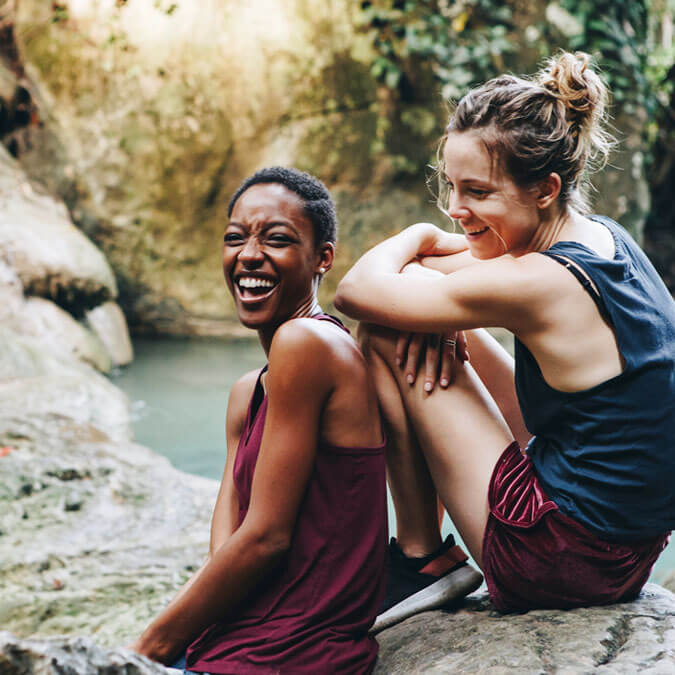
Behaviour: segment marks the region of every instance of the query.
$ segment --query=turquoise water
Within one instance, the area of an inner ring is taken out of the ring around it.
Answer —
[[[216,339],[184,340],[173,339],[135,339],[134,343],[135,357],[134,363],[112,375],[114,383],[125,391],[131,400],[136,440],[164,455],[179,469],[213,479],[220,479],[226,459],[225,420],[228,393],[232,385],[242,374],[265,364],[265,356],[257,341],[227,341]],[[657,582],[663,579],[668,571],[675,569],[675,542],[664,552],[655,567],[652,579]],[[444,535],[450,532],[458,536],[446,519]],[[395,523],[391,502],[389,511],[390,523]]]

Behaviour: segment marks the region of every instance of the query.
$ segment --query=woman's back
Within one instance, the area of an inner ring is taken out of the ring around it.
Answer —
[[[567,266],[597,304],[600,312],[614,333],[623,364],[622,373],[588,389],[569,392],[556,390],[546,382],[534,357],[520,341],[516,340],[516,382],[521,408],[529,430],[536,435],[528,449],[546,491],[566,513],[605,538],[624,541],[644,539],[672,529],[675,524],[675,500],[669,478],[675,470],[675,455],[672,451],[672,441],[675,436],[675,303],[644,254],[622,228],[608,219],[595,217],[612,231],[617,251],[612,259],[605,259],[578,242],[560,241],[543,253]],[[583,346],[583,334],[578,343]]]
[[[378,644],[366,634],[382,602],[386,543],[386,493],[384,475],[384,445],[377,416],[367,414],[375,396],[371,385],[360,379],[368,374],[358,350],[350,356],[350,338],[324,314],[321,321],[302,320],[305,329],[315,331],[334,348],[336,359],[325,362],[325,369],[336,368],[335,391],[340,418],[331,419],[331,437],[339,437],[341,424],[344,436],[369,441],[376,434],[373,445],[356,446],[336,445],[324,441],[322,417],[320,438],[307,487],[299,509],[290,549],[276,575],[264,584],[232,621],[212,626],[188,649],[190,669],[209,672],[367,673],[374,667]],[[248,513],[256,465],[266,423],[269,399],[262,386],[265,369],[259,375],[250,401],[235,460],[233,477],[239,500],[239,526]],[[350,410],[344,407],[344,394],[351,396]],[[350,430],[352,417],[357,424]]]

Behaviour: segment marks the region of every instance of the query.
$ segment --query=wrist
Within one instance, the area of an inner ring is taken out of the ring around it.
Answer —
[[[139,653],[153,660],[167,665],[173,662],[180,654],[182,646],[174,641],[157,626],[151,624],[143,633],[134,645],[135,650]]]

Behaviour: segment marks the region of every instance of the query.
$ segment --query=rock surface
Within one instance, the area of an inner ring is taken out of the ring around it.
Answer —
[[[584,608],[567,611],[539,610],[520,615],[503,616],[495,612],[485,593],[471,595],[463,608],[455,612],[431,612],[414,617],[379,634],[380,652],[376,675],[407,675],[445,673],[626,673],[675,673],[675,595],[658,586],[649,583],[635,602],[597,608]]]
[[[94,675],[99,673],[109,675],[167,675],[169,671],[161,666],[126,650],[105,650],[96,645],[91,639],[82,637],[56,640],[40,639],[19,640],[9,633],[0,631],[0,672],[4,675],[27,675],[32,672],[42,675]]]
[[[97,334],[89,330],[64,310],[49,300],[32,296],[19,306],[4,325],[18,334],[37,338],[46,350],[53,353],[61,353],[65,359],[71,357],[89,364],[101,372],[108,372],[112,365],[111,354]]]
[[[74,226],[63,203],[46,194],[40,193],[4,147],[0,146],[0,258],[15,270],[25,290],[30,294],[52,299],[60,305],[78,309],[82,306],[93,306],[103,300],[116,297],[117,287],[113,273],[102,252]]]
[[[133,359],[133,350],[124,315],[118,303],[109,301],[94,308],[86,313],[86,322],[93,332],[103,343],[115,366],[128,365]]]
[[[0,145],[0,283],[0,320],[4,331],[0,337],[0,342],[6,340],[8,332],[22,339],[11,347],[13,354],[24,353],[19,362],[25,365],[27,352],[44,366],[52,358],[73,368],[77,362],[90,365],[102,372],[108,372],[112,366],[128,363],[133,358],[125,319],[118,306],[111,299],[117,295],[117,286],[111,269],[102,252],[73,225],[67,210],[62,202],[45,194],[30,181],[19,164]],[[0,354],[0,371],[10,363],[8,354]],[[85,324],[80,320],[86,311],[90,320]]]
[[[635,602],[600,608],[577,609],[565,612],[545,610],[534,611],[521,615],[502,616],[495,612],[485,593],[478,593],[469,597],[462,608],[453,612],[438,611],[421,614],[379,634],[380,654],[374,675],[413,675],[495,673],[602,673],[631,675],[635,673],[669,674],[675,671],[675,596],[663,588],[649,584]],[[4,675],[23,675],[28,672],[39,672],[45,675],[99,673],[115,675],[168,673],[165,669],[124,650],[104,650],[88,638],[18,639],[8,633],[0,633],[0,669]]]

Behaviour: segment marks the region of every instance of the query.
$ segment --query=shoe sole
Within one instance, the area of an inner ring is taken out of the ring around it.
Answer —
[[[398,603],[385,612],[378,616],[369,631],[370,634],[375,634],[421,612],[437,609],[453,601],[464,597],[478,588],[483,581],[483,576],[470,566],[466,565],[448,574],[437,581]]]

